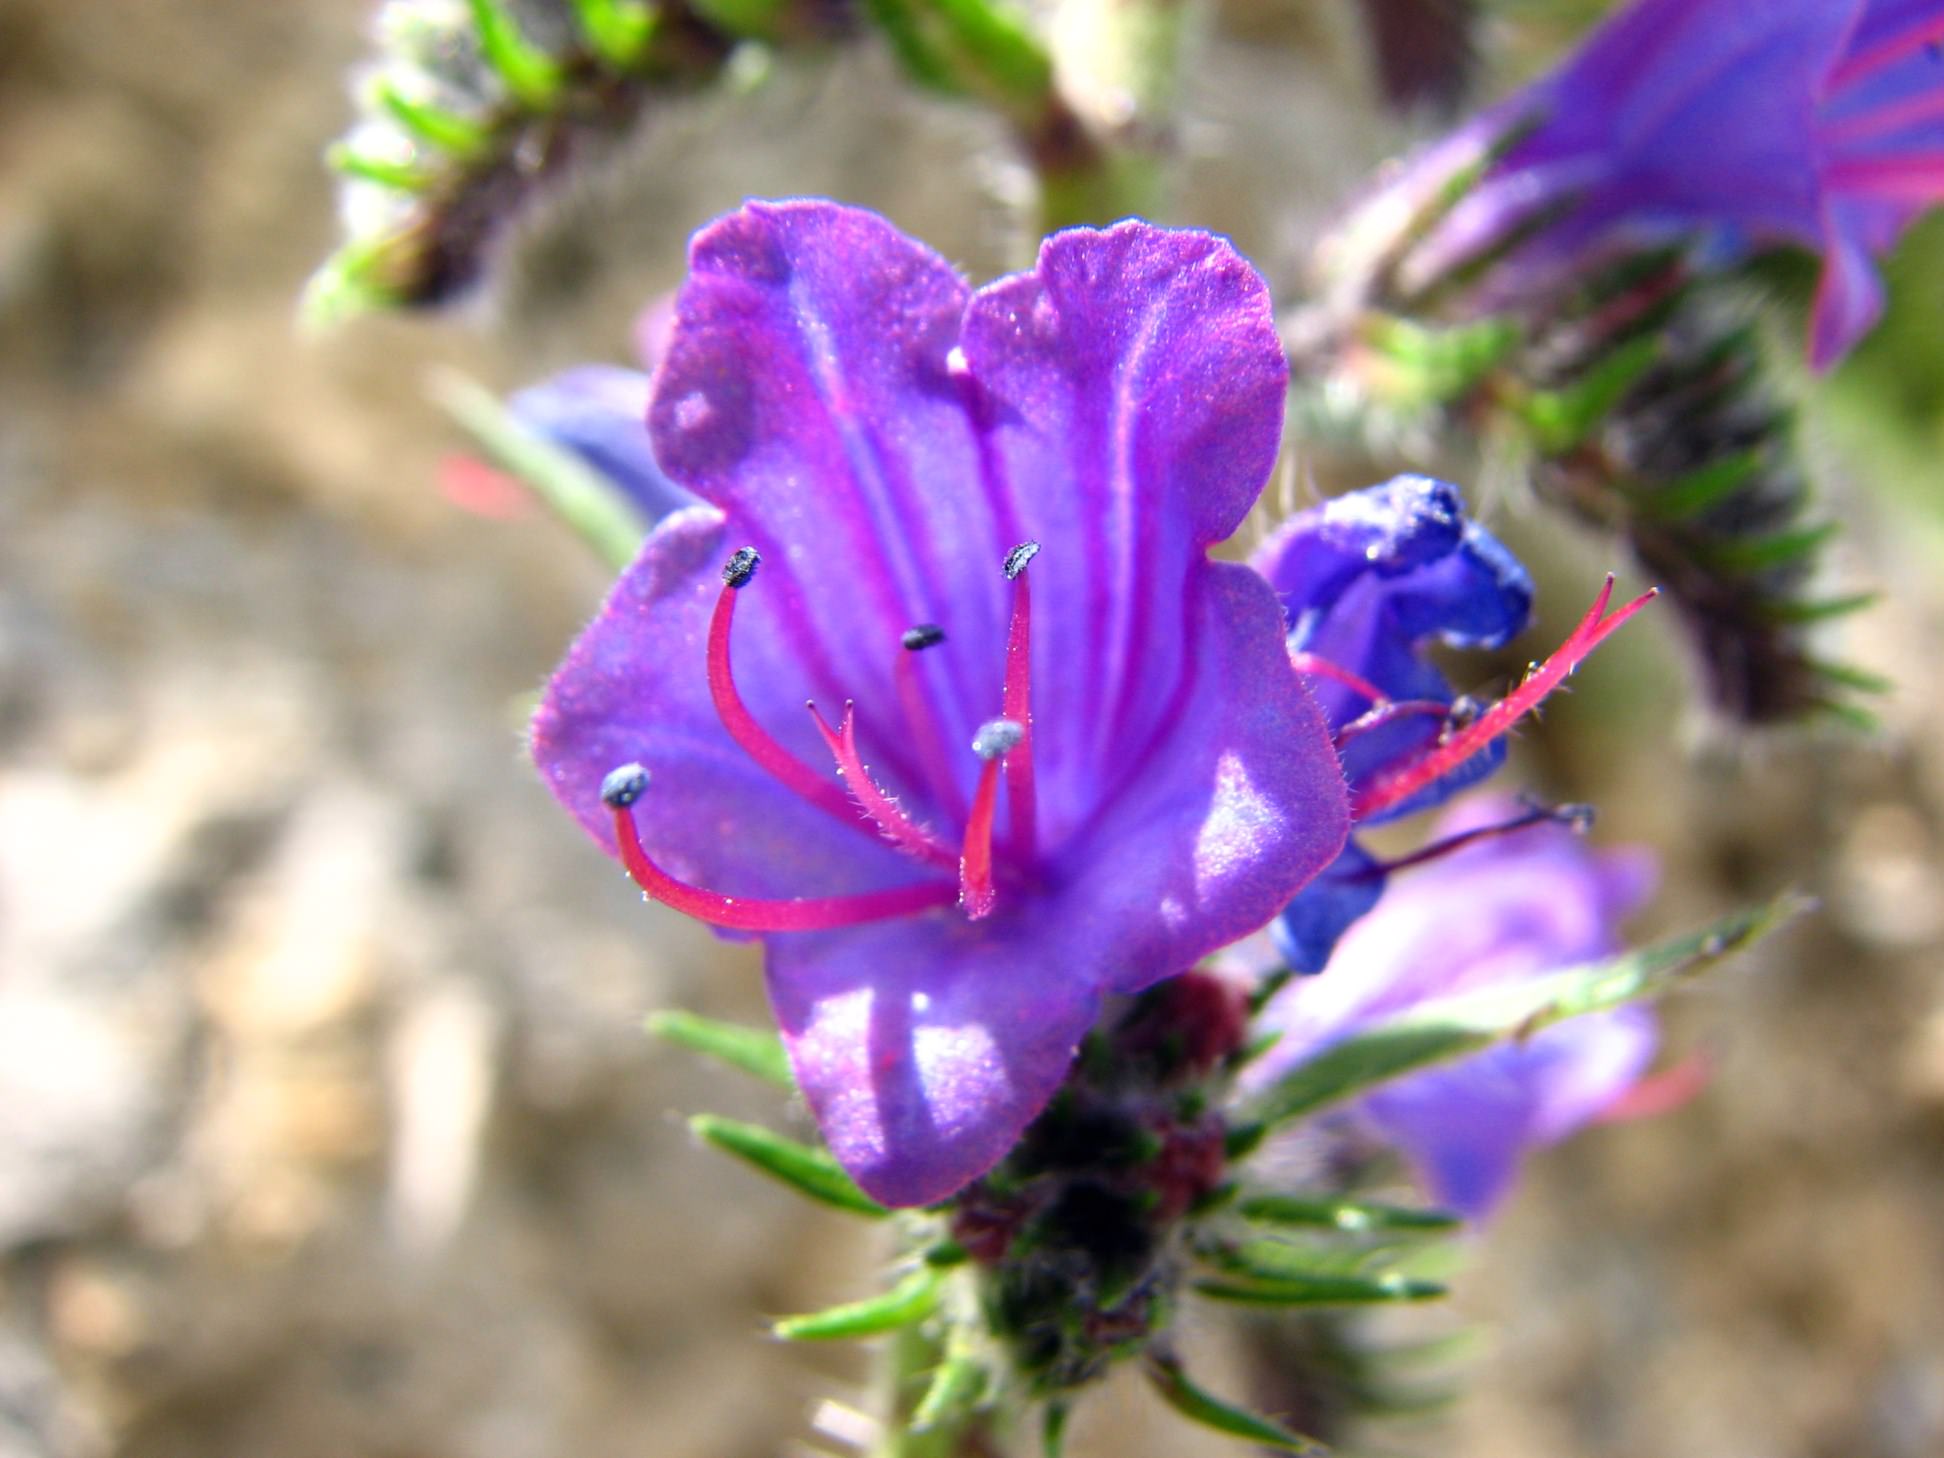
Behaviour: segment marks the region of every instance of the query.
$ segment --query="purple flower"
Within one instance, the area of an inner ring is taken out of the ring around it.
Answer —
[[[660,469],[652,451],[646,423],[652,372],[665,347],[668,324],[665,305],[647,309],[634,331],[641,370],[603,364],[579,365],[516,393],[507,403],[512,414],[525,426],[572,453],[619,488],[650,524],[679,508],[694,505],[696,498],[670,480]]]
[[[1416,759],[1435,745],[1452,720],[1454,691],[1426,652],[1433,642],[1461,648],[1498,648],[1524,628],[1534,593],[1527,572],[1497,539],[1467,516],[1457,487],[1422,476],[1402,477],[1328,501],[1291,518],[1251,559],[1278,592],[1289,626],[1289,642],[1338,739],[1345,774],[1356,798],[1386,769]],[[1375,905],[1385,881],[1381,865],[1351,843],[1336,863],[1299,893],[1273,926],[1278,946],[1296,971],[1319,971],[1344,928]],[[1430,807],[1500,767],[1505,743],[1497,739],[1441,778],[1364,820],[1378,821]]]
[[[1394,879],[1380,906],[1348,928],[1322,976],[1293,982],[1269,1002],[1262,1023],[1282,1038],[1248,1077],[1256,1086],[1372,1022],[1441,997],[1526,980],[1619,951],[1616,922],[1644,898],[1652,882],[1652,862],[1640,851],[1591,852],[1573,832],[1557,824],[1540,824],[1509,834],[1486,837]],[[1446,1066],[1410,1075],[1359,1100],[1349,1117],[1403,1152],[1439,1201],[1472,1218],[1486,1215],[1507,1191],[1525,1150],[1559,1140],[1594,1119],[1633,1087],[1654,1055],[1657,1037],[1651,1012],[1626,1008],[1569,1022]],[[1501,822],[1510,806],[1483,797],[1458,808],[1442,829],[1454,835]]]
[[[1599,27],[1566,63],[1424,154],[1379,200],[1379,207],[1419,207],[1464,166],[1485,165],[1482,177],[1403,262],[1399,276],[1408,288],[1428,283],[1465,262],[1498,253],[1500,266],[1485,276],[1485,300],[1503,302],[1551,277],[1574,274],[1609,251],[1697,236],[1717,256],[1729,260],[1756,248],[1792,243],[1821,253],[1824,267],[1812,318],[1810,358],[1821,369],[1839,359],[1873,326],[1884,304],[1875,264],[1916,217],[1944,196],[1944,4],[1925,0],[1638,0]]]
[[[870,1194],[895,1206],[940,1200],[999,1160],[1060,1082],[1103,994],[1138,991],[1261,926],[1342,847],[1348,819],[1344,784],[1321,712],[1289,668],[1276,595],[1253,570],[1206,557],[1246,516],[1277,454],[1287,372],[1261,279],[1222,239],[1135,223],[1056,235],[1033,270],[972,292],[944,262],[870,213],[806,201],[749,205],[699,233],[648,412],[655,459],[703,504],[667,516],[556,675],[534,724],[534,757],[560,800],[657,898],[763,942],[769,994],[804,1094],[832,1150]]]

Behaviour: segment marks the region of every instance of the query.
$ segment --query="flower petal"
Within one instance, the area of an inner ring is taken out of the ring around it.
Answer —
[[[751,707],[777,738],[813,765],[826,756],[800,706],[805,697],[857,704],[860,741],[891,789],[915,793],[922,784],[892,677],[901,631],[921,621],[944,625],[947,640],[926,657],[941,686],[949,741],[960,744],[999,704],[1006,602],[999,564],[1006,546],[978,478],[979,451],[949,362],[968,291],[946,262],[872,214],[819,201],[750,204],[697,233],[649,416],[656,457],[671,477],[726,514],[736,544],[758,548],[765,564],[738,610],[738,622],[758,619],[790,649],[776,701],[797,706],[780,721],[766,716],[750,688]],[[976,764],[965,755],[968,788]]]
[[[664,519],[564,660],[541,703],[532,728],[532,755],[557,798],[612,855],[614,851],[610,813],[600,799],[600,783],[609,770],[632,761],[647,766],[652,781],[634,811],[644,844],[674,873],[732,895],[801,896],[863,890],[913,879],[911,864],[872,838],[846,828],[782,787],[730,740],[710,701],[706,668],[706,633],[731,541],[719,512],[694,506]],[[790,647],[769,617],[737,615],[737,671],[755,685],[787,679]]]
[[[651,523],[679,508],[695,504],[695,498],[666,478],[657,465],[650,447],[646,418],[650,381],[646,374],[614,366],[588,365],[571,369],[511,396],[509,410],[529,428],[580,457],[588,465],[616,484]]]
[[[1498,540],[1467,517],[1458,488],[1430,477],[1404,476],[1327,501],[1292,518],[1251,559],[1277,590],[1290,624],[1290,646],[1352,672],[1397,700],[1453,701],[1452,689],[1424,652],[1433,639],[1464,649],[1499,647],[1525,627],[1534,592],[1527,572]],[[1435,716],[1405,717],[1347,742],[1342,755],[1351,784],[1433,743],[1443,726]],[[1502,741],[1378,818],[1389,819],[1420,810],[1489,775],[1504,761]],[[1366,699],[1340,684],[1319,677],[1311,683],[1335,730],[1370,707]]]
[[[1130,785],[1066,855],[1047,867],[1048,886],[1001,895],[995,915],[975,924],[946,915],[832,934],[772,938],[769,967],[771,997],[804,1093],[833,1151],[865,1188],[889,1204],[916,1204],[943,1198],[1001,1157],[1057,1087],[1103,991],[1134,992],[1261,927],[1305,880],[1337,855],[1348,827],[1344,790],[1316,708],[1284,667],[1280,617],[1271,592],[1250,570],[1231,564],[1207,564],[1190,578],[1192,616],[1186,634],[1192,688],[1162,744],[1134,767]]]
[[[1209,548],[1240,525],[1273,468],[1279,444],[1287,370],[1263,281],[1224,239],[1129,221],[1107,230],[1072,229],[1046,241],[1035,272],[996,282],[975,297],[965,320],[963,349],[990,444],[987,487],[1001,514],[1045,549],[1034,565],[1035,745],[1043,840],[1061,841],[1091,813],[1101,778],[1168,727],[1189,664],[1181,627],[1186,580]]]

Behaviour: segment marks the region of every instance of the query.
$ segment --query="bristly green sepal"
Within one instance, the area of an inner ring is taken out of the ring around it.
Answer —
[[[1275,1226],[1293,1226],[1335,1230],[1348,1233],[1422,1234],[1433,1235],[1449,1232],[1462,1226],[1461,1218],[1448,1211],[1416,1208],[1330,1197],[1311,1198],[1277,1193],[1264,1193],[1241,1197],[1234,1206],[1236,1213],[1253,1222]]]
[[[1744,949],[1803,910],[1806,902],[1790,892],[1764,906],[1731,915],[1695,933],[1585,967],[1570,969],[1524,983],[1443,998],[1374,1024],[1300,1063],[1246,1106],[1243,1119],[1272,1128],[1355,1097],[1399,1076],[1472,1053],[1500,1042],[1527,1037],[1553,1023],[1660,995],[1682,980]]]
[[[937,1307],[943,1276],[931,1267],[923,1267],[905,1276],[888,1291],[863,1300],[831,1307],[822,1311],[777,1319],[771,1330],[781,1339],[795,1341],[863,1340],[914,1325],[930,1317]]]
[[[1330,1450],[1323,1445],[1287,1429],[1278,1424],[1213,1396],[1190,1379],[1178,1360],[1155,1355],[1145,1365],[1146,1373],[1155,1390],[1173,1409],[1191,1421],[1230,1436],[1304,1458],[1328,1458]]]
[[[787,1138],[761,1126],[704,1113],[689,1119],[691,1130],[705,1142],[740,1159],[807,1196],[843,1211],[881,1219],[890,1213],[862,1191],[829,1153]]]
[[[647,1015],[644,1028],[652,1035],[753,1076],[781,1090],[794,1091],[795,1085],[787,1056],[780,1039],[774,1032],[721,1021],[680,1010],[664,1010]]]

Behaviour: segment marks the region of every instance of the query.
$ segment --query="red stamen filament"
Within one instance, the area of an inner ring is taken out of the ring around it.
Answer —
[[[854,706],[847,702],[839,728],[833,732],[812,703],[807,706],[819,731],[831,751],[843,780],[863,811],[897,849],[915,858],[948,868],[958,865],[958,852],[907,817],[895,801],[875,784],[862,762],[856,741]]]
[[[1450,737],[1427,754],[1376,777],[1352,802],[1352,820],[1359,820],[1397,804],[1457,767],[1508,729],[1556,688],[1601,642],[1659,594],[1655,588],[1610,614],[1605,615],[1615,582],[1610,574],[1587,615],[1548,660],[1531,671],[1522,683],[1479,717],[1470,727]]]
[[[907,916],[932,908],[950,905],[958,892],[947,882],[918,883],[869,893],[823,898],[764,899],[726,896],[675,879],[649,858],[640,840],[631,808],[617,807],[612,810],[615,833],[622,860],[632,879],[647,895],[683,913],[721,928],[758,933],[826,930]]]
[[[1010,812],[1009,843],[1014,858],[1021,863],[1031,862],[1036,850],[1036,792],[1032,754],[1030,611],[1029,572],[1022,568],[1012,579],[1013,597],[1007,642],[1002,704],[1004,717],[1020,725],[1024,732],[1018,744],[1004,755]]]
[[[1934,201],[1944,192],[1944,153],[1924,152],[1837,164],[1829,169],[1825,179],[1831,187],[1885,199],[1922,203]]]
[[[900,648],[893,670],[894,682],[905,720],[942,814],[961,821],[967,812],[964,794],[953,772],[926,687],[920,679],[919,653]]]
[[[993,878],[992,845],[1000,757],[996,756],[983,763],[968,819],[960,860],[960,906],[970,920],[980,920],[991,913],[997,900]]]
[[[1305,651],[1293,650],[1288,654],[1291,665],[1299,674],[1329,679],[1347,688],[1377,706],[1389,701],[1383,690],[1369,681],[1323,657]]]
[[[842,821],[868,834],[872,831],[842,787],[813,770],[776,741],[751,715],[735,687],[731,661],[731,630],[739,588],[726,584],[716,602],[709,628],[707,648],[707,675],[712,701],[720,719],[733,740],[762,768],[795,794]]]
[[[1585,806],[1535,807],[1505,822],[1477,827],[1443,838],[1406,855],[1373,867],[1358,879],[1375,879],[1441,859],[1478,841],[1500,837],[1540,824],[1555,823],[1579,829],[1590,823],[1591,811]]]

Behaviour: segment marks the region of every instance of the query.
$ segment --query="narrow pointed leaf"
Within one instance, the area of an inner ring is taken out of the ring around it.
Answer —
[[[558,61],[528,40],[507,8],[498,0],[470,0],[473,23],[482,55],[519,101],[535,109],[544,109],[554,100],[564,78]]]
[[[914,1432],[924,1432],[956,1419],[974,1408],[985,1394],[986,1367],[967,1351],[949,1351],[934,1372],[925,1394],[912,1414],[911,1427]]]
[[[428,145],[462,159],[477,156],[490,146],[491,130],[479,122],[432,104],[417,100],[407,95],[390,81],[378,84],[377,99],[380,107],[414,137]]]
[[[1237,1213],[1250,1220],[1265,1224],[1325,1228],[1348,1232],[1431,1233],[1446,1232],[1461,1226],[1461,1219],[1451,1212],[1330,1198],[1310,1198],[1272,1193],[1245,1197],[1236,1204]]]
[[[678,1010],[651,1013],[644,1023],[649,1034],[749,1074],[780,1089],[794,1090],[795,1084],[781,1040],[774,1032],[725,1022]]]
[[[1791,564],[1811,556],[1842,530],[1838,522],[1826,522],[1777,532],[1766,536],[1731,539],[1712,546],[1707,553],[1709,560],[1718,567],[1732,571],[1759,572]]]
[[[737,1157],[808,1196],[833,1207],[878,1219],[890,1213],[860,1190],[831,1155],[756,1125],[707,1114],[694,1116],[689,1120],[692,1131],[708,1144]]]
[[[1321,1444],[1293,1432],[1272,1421],[1225,1402],[1198,1386],[1188,1377],[1177,1360],[1157,1358],[1146,1363],[1147,1374],[1157,1393],[1174,1409],[1189,1420],[1232,1436],[1306,1458],[1328,1458],[1330,1450]]]
[[[1542,451],[1557,455],[1580,443],[1609,414],[1656,358],[1660,347],[1658,338],[1650,333],[1613,349],[1574,383],[1561,389],[1533,393],[1519,407],[1519,412],[1532,429]]]
[[[1431,1002],[1372,1026],[1313,1055],[1244,1107],[1237,1122],[1244,1127],[1272,1127],[1342,1102],[1394,1078],[1532,1033],[1565,1019],[1603,1011],[1663,993],[1678,982],[1742,950],[1801,911],[1807,902],[1791,892],[1764,906],[1733,914],[1700,931],[1602,962],[1566,970],[1522,984],[1484,989]]]
[[[433,397],[499,467],[531,490],[536,498],[617,570],[632,562],[647,534],[647,526],[618,489],[569,452],[538,436],[519,422],[490,390],[454,372],[434,378]]]
[[[809,1341],[863,1339],[910,1326],[928,1317],[936,1309],[941,1279],[937,1271],[926,1266],[906,1276],[889,1291],[857,1302],[844,1304],[809,1314],[781,1318],[773,1324],[773,1333],[784,1340]]]
[[[1065,1403],[1056,1401],[1048,1403],[1044,1412],[1042,1427],[1042,1458],[1063,1458],[1066,1431],[1070,1410]]]
[[[1773,622],[1802,625],[1826,621],[1868,609],[1880,601],[1882,594],[1870,591],[1825,599],[1779,600],[1763,604],[1764,614]]]
[[[327,149],[326,160],[333,169],[347,176],[406,192],[419,192],[433,184],[433,176],[415,162],[395,160],[358,152],[342,143],[334,143]]]
[[[1678,520],[1700,514],[1737,492],[1751,480],[1764,464],[1765,452],[1759,447],[1730,454],[1666,483],[1641,491],[1638,505],[1643,514],[1661,520]]]
[[[637,0],[574,0],[574,6],[582,30],[597,55],[610,66],[624,70],[632,67],[646,49],[655,32],[658,16],[652,7]]]

